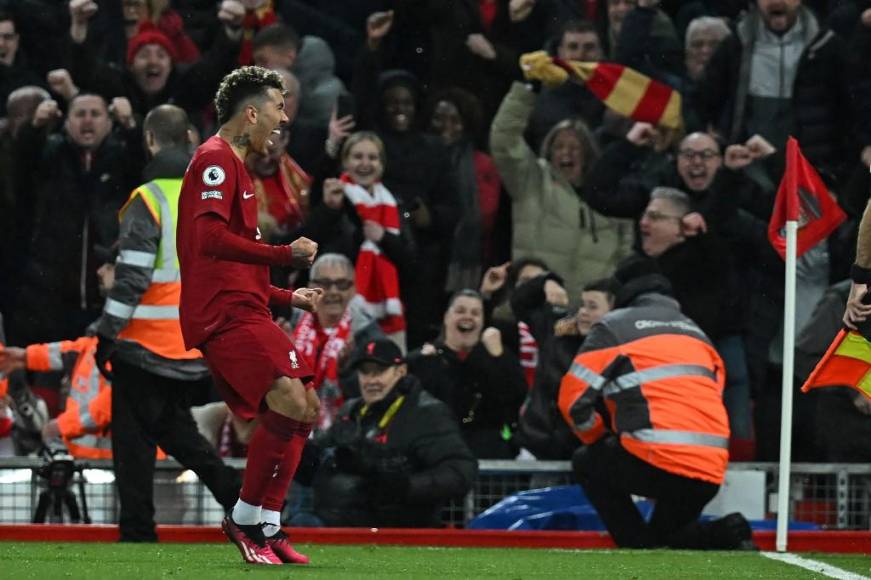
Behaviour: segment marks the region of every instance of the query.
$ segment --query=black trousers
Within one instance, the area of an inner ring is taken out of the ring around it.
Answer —
[[[572,464],[575,475],[617,545],[629,548],[648,548],[664,546],[687,549],[706,549],[715,547],[716,542],[709,526],[698,522],[702,509],[717,493],[719,485],[671,474],[639,459],[625,450],[615,436],[608,436],[591,446],[579,448],[573,455]],[[632,493],[655,500],[655,508],[649,522],[645,522],[631,499]]]
[[[160,447],[185,467],[194,471],[225,509],[229,510],[237,499],[241,484],[241,476],[236,470],[224,464],[214,447],[199,433],[190,411],[190,399],[199,385],[194,382],[165,378],[119,360],[112,360],[114,378],[112,388],[112,432],[113,462],[120,501],[120,515],[119,522],[121,541],[157,541],[154,518],[153,489],[156,447]]]

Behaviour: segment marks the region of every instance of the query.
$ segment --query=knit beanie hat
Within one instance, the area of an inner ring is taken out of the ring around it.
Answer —
[[[175,49],[170,39],[155,25],[149,21],[143,21],[139,26],[136,35],[129,39],[127,47],[127,64],[130,65],[138,51],[147,44],[157,44],[163,47],[174,62],[176,58]]]
[[[627,307],[635,298],[645,293],[657,293],[672,296],[673,290],[669,280],[661,274],[658,265],[654,259],[636,254],[623,259],[618,265],[613,277],[620,285],[615,295],[615,308]]]

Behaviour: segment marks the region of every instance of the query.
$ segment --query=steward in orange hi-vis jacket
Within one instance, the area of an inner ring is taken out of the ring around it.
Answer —
[[[558,403],[564,418],[585,445],[575,452],[572,463],[575,475],[619,547],[647,547],[666,546],[694,549],[725,549],[742,547],[750,541],[750,527],[740,514],[733,514],[713,523],[701,524],[697,521],[705,505],[717,494],[728,464],[729,421],[723,404],[724,364],[709,340],[693,321],[681,314],[678,302],[670,297],[670,285],[646,259],[629,258],[614,275],[623,284],[617,296],[617,307],[594,326],[561,384]],[[631,499],[632,494],[655,499],[655,509],[649,522],[645,522]],[[602,397],[610,417],[610,427],[594,407]]]
[[[0,370],[20,368],[38,372],[63,371],[69,381],[70,389],[63,412],[50,422],[43,431],[43,437],[60,437],[71,455],[77,459],[112,459],[112,451],[110,429],[112,417],[111,407],[112,397],[111,383],[100,373],[95,360],[95,353],[98,340],[96,336],[87,336],[71,340],[29,345],[25,348],[9,347],[0,349]],[[156,459],[166,459],[166,454],[158,448]]]
[[[109,429],[111,421],[111,385],[102,376],[96,366],[94,357],[97,341],[97,337],[82,337],[75,340],[31,345],[25,349],[26,369],[33,371],[63,371],[69,376],[70,388],[65,410],[56,419],[59,432],[71,455],[76,458],[87,459],[108,459],[112,457]]]

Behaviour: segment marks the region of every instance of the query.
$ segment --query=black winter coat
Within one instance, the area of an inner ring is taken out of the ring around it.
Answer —
[[[517,317],[528,325],[539,346],[538,357],[534,383],[520,411],[516,440],[517,444],[533,453],[538,460],[569,460],[580,442],[563,418],[557,404],[560,384],[584,340],[580,334],[559,336],[555,335],[554,326],[556,322],[567,315],[567,309],[547,303],[544,291],[545,282],[551,278],[562,284],[560,279],[552,273],[546,273],[517,286],[511,296],[511,307]],[[600,412],[605,417],[607,413],[602,404]]]
[[[7,100],[10,93],[21,87],[29,85],[33,85],[44,87],[45,83],[43,79],[24,61],[23,57],[18,57],[11,67],[0,63],[0,117],[5,117],[7,113],[6,108]]]
[[[801,144],[803,153],[818,170],[840,178],[844,172],[844,161],[855,158],[851,150],[852,119],[843,42],[830,30],[822,27],[802,53],[792,91],[792,108],[794,135]],[[731,143],[742,142],[751,136],[747,134],[745,125],[748,115],[749,55],[745,53],[750,42],[751,49],[758,14],[754,9],[738,24],[736,33],[723,40],[707,65],[698,96],[698,111],[704,125],[711,124]]]
[[[521,78],[518,63],[520,54],[540,49],[545,41],[543,27],[532,14],[530,22],[512,23],[509,17],[508,0],[496,0],[496,14],[489,29],[485,27],[480,15],[479,2],[472,0],[426,0],[425,12],[418,13],[429,20],[432,43],[432,87],[436,90],[454,86],[468,90],[477,96],[483,108],[485,126],[489,125],[512,81]],[[493,46],[496,56],[491,60],[485,59],[471,52],[466,45],[466,39],[471,34],[482,34]]]
[[[670,248],[655,260],[663,274],[671,283],[674,297],[681,304],[681,312],[695,322],[713,342],[726,335],[740,334],[743,329],[744,299],[732,262],[732,257],[726,244],[713,233],[688,238],[683,242]]]
[[[533,453],[538,460],[570,460],[574,450],[582,444],[566,423],[558,407],[558,400],[560,384],[578,351],[583,344],[583,337],[579,335],[552,336],[540,346],[539,359],[534,384],[521,410],[517,440],[518,444]]]
[[[102,304],[97,285],[96,270],[100,266],[93,253],[95,245],[110,247],[118,237],[118,213],[138,179],[136,164],[128,159],[126,143],[111,133],[94,153],[89,171],[83,167],[82,151],[63,134],[55,134],[45,139],[44,134],[27,125],[22,129],[19,142],[26,165],[32,173],[33,194],[36,199],[29,258],[20,276],[12,326],[16,344],[28,344],[81,336],[87,325],[99,316]]]
[[[516,423],[519,410],[527,390],[523,372],[516,357],[507,350],[499,357],[492,357],[480,341],[464,359],[441,343],[435,345],[435,354],[423,354],[419,349],[408,356],[409,369],[432,395],[446,403],[460,423],[465,440],[478,459],[512,459],[517,455],[514,446],[503,437],[503,430]]]
[[[358,398],[348,401],[340,410],[335,422],[316,443],[324,452],[324,460],[314,479],[315,511],[327,526],[378,527],[441,527],[440,508],[447,499],[461,497],[468,492],[477,476],[477,461],[463,441],[457,425],[446,406],[421,388],[420,381],[408,374],[384,400],[377,402],[361,417],[364,401]],[[379,423],[400,395],[406,397],[385,428],[379,429]]]
[[[774,192],[762,187],[743,173],[721,167],[706,191],[691,191],[678,174],[675,161],[670,155],[656,153],[623,140],[607,145],[602,156],[593,166],[585,181],[582,193],[584,199],[592,208],[606,216],[639,219],[650,200],[650,193],[657,186],[674,187],[690,195],[692,211],[698,211],[704,216],[709,228],[715,229],[727,236],[730,240],[741,241],[753,230],[766,230],[774,200]]]

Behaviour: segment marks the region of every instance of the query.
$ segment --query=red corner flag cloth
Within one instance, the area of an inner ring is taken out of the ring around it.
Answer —
[[[768,230],[768,237],[775,250],[785,259],[786,244],[785,225],[787,221],[798,221],[797,248],[797,257],[801,256],[808,250],[824,239],[844,221],[845,215],[815,169],[804,157],[795,138],[790,137],[787,143],[785,171],[778,190]]]
[[[835,338],[827,351],[801,388],[803,393],[815,388],[828,387],[853,387],[871,400],[871,344],[862,335],[855,331],[842,329]]]

